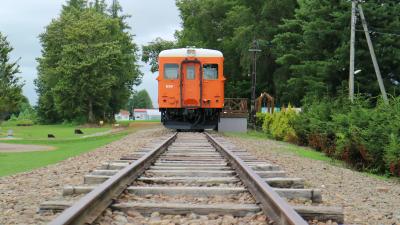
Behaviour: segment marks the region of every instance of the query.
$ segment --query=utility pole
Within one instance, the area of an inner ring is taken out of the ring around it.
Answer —
[[[255,100],[256,96],[256,89],[257,63],[257,53],[262,51],[258,48],[258,44],[256,40],[254,40],[253,43],[253,48],[249,49],[250,50],[248,51],[253,53],[253,65],[252,78],[251,97],[251,109],[250,120],[253,126],[253,128],[255,128],[256,116],[255,108],[256,108],[255,104],[256,104]]]
[[[381,73],[376,57],[374,49],[370,36],[367,23],[365,18],[363,10],[361,4],[359,4],[358,7],[360,14],[363,27],[364,31],[367,41],[370,53],[373,63],[375,71],[379,85],[382,96],[383,99],[385,103],[388,103],[388,99],[387,95],[382,78]]]
[[[350,50],[350,57],[349,84],[349,97],[352,103],[354,100],[354,80],[355,60],[355,29],[357,21],[356,12],[357,0],[352,0],[352,4],[351,21],[351,31]]]

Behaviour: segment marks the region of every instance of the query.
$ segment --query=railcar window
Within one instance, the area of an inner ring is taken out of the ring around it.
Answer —
[[[165,64],[164,67],[164,78],[169,80],[176,79],[178,78],[179,74],[179,65],[177,64]]]
[[[205,80],[214,80],[218,79],[218,64],[204,64],[203,67],[203,76]]]
[[[194,80],[195,78],[195,67],[193,66],[187,66],[186,75],[188,80]]]

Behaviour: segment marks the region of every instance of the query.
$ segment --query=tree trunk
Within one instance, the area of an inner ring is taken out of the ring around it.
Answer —
[[[92,100],[89,100],[89,108],[88,117],[88,121],[89,123],[93,123],[95,122],[94,120],[93,107]]]

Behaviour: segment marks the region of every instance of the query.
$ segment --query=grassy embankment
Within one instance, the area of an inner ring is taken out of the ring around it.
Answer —
[[[276,150],[278,151],[282,151],[295,154],[296,155],[301,157],[308,158],[315,160],[330,162],[339,163],[339,161],[336,161],[331,158],[330,158],[323,153],[307,148],[303,147],[284,142],[279,142],[285,147]],[[253,131],[248,131],[247,133],[243,133],[229,132],[223,133],[227,136],[243,138],[250,139],[267,139],[268,137],[267,135],[261,132]],[[276,140],[272,140],[270,141],[274,141]]]
[[[110,126],[99,128],[81,128],[85,135],[74,135],[75,126],[69,125],[52,125],[48,126],[38,125],[27,127],[2,126],[2,133],[0,137],[4,137],[8,129],[13,129],[16,140],[0,140],[0,143],[23,144],[29,144],[51,146],[56,150],[48,151],[24,152],[8,153],[0,151],[0,176],[12,175],[16,173],[29,171],[33,169],[53,164],[71,157],[90,151],[114,141],[121,139],[130,133],[145,127],[157,126],[160,123],[152,122],[140,123],[136,122],[126,123],[129,128],[116,133],[105,133],[111,130]],[[81,136],[97,134],[95,133],[103,133],[103,135],[84,138]],[[56,135],[56,139],[46,139],[49,133]]]
[[[278,141],[284,147],[274,150],[277,151],[282,152],[290,154],[294,154],[300,157],[307,158],[314,160],[323,161],[329,163],[329,164],[346,168],[350,168],[342,161],[333,159],[327,156],[323,153],[312,149],[311,148],[303,147],[285,142]],[[248,131],[247,133],[225,132],[224,135],[232,137],[238,137],[238,138],[262,140],[269,139],[267,135],[264,133],[256,131]],[[385,180],[393,180],[400,181],[399,179],[395,178],[390,178],[386,176],[380,175],[375,174],[367,172],[360,172],[366,175],[372,177]],[[270,139],[270,141],[275,141],[277,140]]]

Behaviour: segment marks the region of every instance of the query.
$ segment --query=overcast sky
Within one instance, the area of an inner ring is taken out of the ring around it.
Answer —
[[[19,63],[21,67],[21,72],[20,76],[25,82],[24,91],[24,95],[27,96],[32,104],[36,104],[37,100],[37,96],[33,82],[37,75],[36,67],[37,63],[35,59],[40,56],[41,46],[38,39],[38,35],[44,32],[44,28],[50,23],[52,19],[57,18],[60,12],[62,6],[67,0],[1,0],[0,13],[0,32],[7,36],[9,41],[14,48],[12,55],[13,60],[20,58]],[[127,21],[132,28],[132,33],[136,35],[135,41],[140,47],[157,37],[161,37],[168,40],[172,40],[175,30],[180,29],[180,23],[179,12],[175,5],[175,0],[120,0],[124,13],[133,16]],[[157,106],[157,89],[156,74],[151,74],[149,66],[141,64],[144,75],[142,84],[136,90],[146,89],[151,96],[154,105]],[[107,0],[110,4],[111,0]]]

